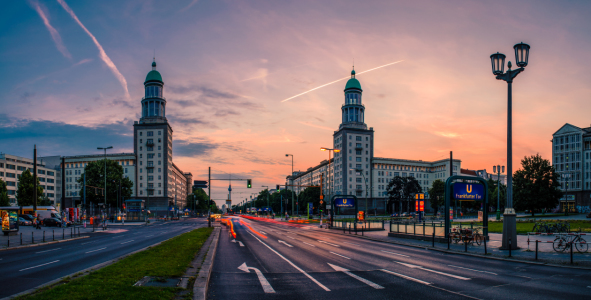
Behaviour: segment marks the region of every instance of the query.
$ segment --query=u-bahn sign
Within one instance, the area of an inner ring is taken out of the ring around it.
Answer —
[[[351,208],[355,207],[355,199],[351,198],[336,198],[335,197],[334,202],[335,207],[344,208]]]
[[[457,182],[453,184],[453,195],[455,199],[462,201],[462,200],[467,201],[483,201],[485,196],[484,191],[484,186],[481,184],[473,183]]]

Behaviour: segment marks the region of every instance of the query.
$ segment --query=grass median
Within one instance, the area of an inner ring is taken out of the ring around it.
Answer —
[[[575,220],[577,221],[566,220],[570,224],[570,228],[571,232],[578,232],[580,227],[580,232],[591,232],[591,222],[584,220]],[[517,221],[516,224],[517,234],[527,234],[528,232],[532,232],[535,222],[529,222]],[[503,222],[489,221],[488,225],[490,233],[502,233],[503,226]],[[459,225],[460,223],[464,226],[469,227],[471,223],[475,226],[482,226],[482,222],[473,222],[475,223],[468,222],[454,222],[453,225]],[[548,223],[555,223],[555,221],[548,221]],[[564,221],[563,219],[558,221]]]
[[[92,272],[86,276],[71,280],[65,280],[66,283],[47,288],[37,293],[21,297],[17,299],[102,299],[174,299],[180,288],[164,287],[134,287],[133,285],[145,276],[172,277],[183,276],[188,266],[212,232],[213,228],[200,228],[183,234],[154,247],[127,257],[118,262],[96,271]]]

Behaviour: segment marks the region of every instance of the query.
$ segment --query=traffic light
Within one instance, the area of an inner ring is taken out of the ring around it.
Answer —
[[[252,180],[251,179],[247,179],[247,188],[251,188],[252,186]]]
[[[276,190],[279,191],[280,191],[280,185],[276,185]]]

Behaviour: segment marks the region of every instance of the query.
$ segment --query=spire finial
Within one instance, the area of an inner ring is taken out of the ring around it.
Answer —
[[[351,78],[355,78],[354,62],[354,61],[353,59],[353,64],[351,74]]]
[[[154,53],[152,66],[152,70],[156,70],[155,54],[155,49],[154,48]]]

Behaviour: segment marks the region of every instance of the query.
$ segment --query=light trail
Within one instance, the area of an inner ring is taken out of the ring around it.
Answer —
[[[305,94],[321,88],[332,84],[350,78],[350,75],[346,77],[342,78],[323,85],[317,87],[312,89],[296,95],[281,101],[281,102],[285,102]],[[356,75],[360,75],[368,72],[398,63],[402,62],[405,60],[401,60],[399,61],[398,61],[387,64],[377,67],[364,71],[357,73],[356,74]]]

